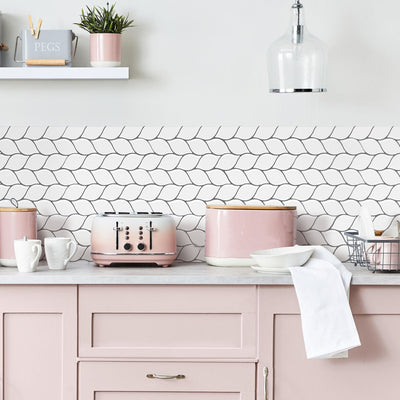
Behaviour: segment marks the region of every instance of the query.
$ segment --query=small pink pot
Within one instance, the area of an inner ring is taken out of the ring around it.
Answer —
[[[121,65],[121,34],[115,33],[95,33],[90,35],[90,62],[92,67],[117,67]]]

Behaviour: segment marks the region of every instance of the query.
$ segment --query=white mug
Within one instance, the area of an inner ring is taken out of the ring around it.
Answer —
[[[20,239],[18,240],[14,240],[14,250],[16,258],[17,267],[19,272],[28,273],[36,271],[39,260],[42,253],[42,248],[40,240],[28,240]]]
[[[67,264],[75,253],[77,249],[77,243],[70,238],[64,237],[49,237],[44,239],[46,259],[48,264],[49,269],[54,270],[62,270],[66,269]]]

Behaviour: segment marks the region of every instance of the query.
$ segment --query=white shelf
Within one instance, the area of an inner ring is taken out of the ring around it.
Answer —
[[[82,79],[86,80],[97,79],[101,80],[108,79],[129,79],[129,68],[127,67],[104,68],[84,67],[0,67],[0,80],[21,79],[35,80],[36,79],[56,80],[69,79]]]

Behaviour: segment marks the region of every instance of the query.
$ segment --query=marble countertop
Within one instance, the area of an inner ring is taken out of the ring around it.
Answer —
[[[155,285],[162,284],[196,284],[200,285],[204,284],[213,285],[217,284],[228,285],[292,285],[292,280],[290,274],[265,274],[256,272],[249,267],[234,267],[228,268],[208,266],[204,263],[177,263],[168,268],[156,267],[110,267],[100,268],[91,262],[83,261],[71,262],[65,270],[60,271],[48,270],[46,263],[40,263],[37,272],[25,274],[19,273],[16,268],[0,267],[0,284],[133,284],[151,284]],[[400,273],[373,273],[365,268],[346,264],[346,266],[353,274],[352,285],[400,285]]]

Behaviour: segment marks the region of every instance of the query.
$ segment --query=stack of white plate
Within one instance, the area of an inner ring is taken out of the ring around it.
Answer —
[[[250,254],[255,261],[257,265],[253,265],[252,268],[256,271],[261,273],[284,274],[290,273],[289,267],[296,266],[301,266],[305,264],[311,256],[314,250],[308,246],[303,247],[301,246],[294,246],[292,247],[283,247],[264,250],[259,250],[255,251]]]

